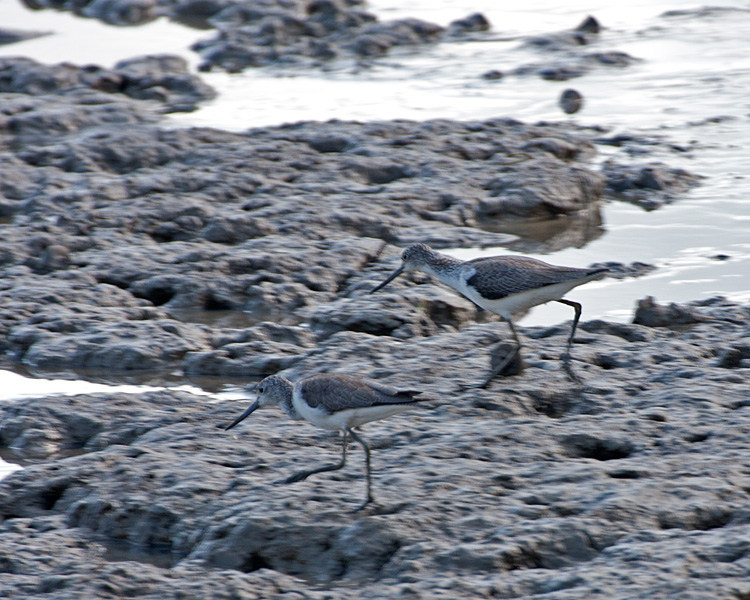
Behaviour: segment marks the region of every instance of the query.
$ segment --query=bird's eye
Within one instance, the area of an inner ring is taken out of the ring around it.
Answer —
[[[259,387],[259,391],[260,393],[264,393],[264,389],[266,388],[263,387]]]

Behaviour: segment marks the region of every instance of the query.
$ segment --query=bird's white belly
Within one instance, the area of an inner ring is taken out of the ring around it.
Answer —
[[[323,409],[311,407],[294,394],[293,401],[298,413],[309,422],[321,428],[329,430],[342,430],[359,426],[371,421],[383,419],[402,412],[411,406],[400,404],[375,406],[340,410],[330,414]]]
[[[404,411],[411,406],[404,404],[393,404],[360,408],[347,408],[343,410],[339,410],[332,414],[320,408],[313,408],[303,401],[294,398],[293,401],[298,413],[305,419],[314,425],[323,429],[340,430],[355,427],[392,416]]]
[[[574,280],[525,291],[495,300],[488,299],[481,296],[473,287],[469,286],[463,281],[459,291],[478,305],[505,318],[510,318],[513,314],[525,311],[532,307],[551,301],[560,299],[573,288],[581,284],[582,280]]]

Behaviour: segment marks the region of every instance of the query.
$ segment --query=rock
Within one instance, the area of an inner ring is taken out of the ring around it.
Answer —
[[[698,185],[703,176],[693,174],[681,169],[666,168],[662,165],[637,166],[623,166],[611,160],[606,160],[602,167],[603,172],[607,178],[607,190],[612,197],[638,205],[647,210],[652,210],[672,201],[688,190]]]
[[[638,301],[636,311],[633,319],[633,323],[650,327],[675,327],[704,322],[711,319],[693,308],[672,303],[667,306],[657,303],[655,299],[650,296]]]
[[[0,84],[0,92],[22,93],[37,96],[54,93],[72,97],[88,92],[87,104],[95,111],[97,105],[104,104],[101,100],[90,95],[91,89],[109,94],[120,94],[140,100],[153,100],[165,106],[164,111],[194,110],[198,102],[210,99],[215,96],[214,90],[188,71],[186,61],[179,56],[161,55],[130,59],[119,63],[111,70],[95,66],[78,67],[72,64],[44,65],[30,59],[14,57],[0,57],[0,71],[4,75]],[[110,119],[117,122],[117,117],[110,114]],[[63,116],[58,109],[58,118]]]
[[[374,335],[404,338],[437,334],[440,327],[457,328],[468,323],[477,313],[476,307],[453,292],[440,287],[431,288],[427,290],[409,291],[408,298],[404,298],[402,294],[389,294],[378,301],[370,297],[346,298],[316,309],[310,316],[311,327],[318,335],[327,337],[340,331],[358,331]]]
[[[159,14],[156,0],[94,0],[82,8],[81,13],[85,16],[99,19],[111,25],[140,25],[154,20]]]
[[[151,372],[156,387],[125,392],[27,397],[7,402],[0,414],[0,455],[25,467],[0,480],[0,597],[287,597],[372,600],[385,597],[658,597],[686,594],[699,598],[748,594],[746,447],[750,309],[719,297],[666,309],[644,300],[644,325],[591,320],[579,324],[571,364],[582,383],[573,385],[560,364],[571,324],[518,328],[524,343],[516,375],[496,378],[487,389],[475,388],[508,348],[509,327],[423,274],[397,281],[377,296],[366,294],[396,266],[403,246],[421,240],[442,248],[530,243],[499,232],[505,219],[560,215],[539,238],[546,249],[576,246],[602,233],[599,205],[606,177],[591,167],[600,128],[582,129],[568,123],[528,125],[511,119],[298,123],[234,133],[205,128],[163,128],[158,115],[202,95],[179,59],[148,56],[107,69],[1,59],[0,170],[0,351],[5,365],[119,382]],[[371,453],[377,511],[349,514],[364,487],[363,451],[352,443],[345,468],[287,486],[276,483],[302,466],[333,464],[341,455],[334,435],[261,409],[231,433],[223,430],[250,402],[171,388],[173,377],[217,377],[240,385],[277,370],[294,379],[320,371],[361,373],[400,387],[423,390],[425,401],[408,414],[363,428]],[[351,43],[383,48],[443,40],[447,33],[416,20],[384,25],[346,1],[235,4],[214,0],[182,6],[200,19],[236,21],[231,36],[244,29],[258,55],[238,61],[308,57],[316,65],[338,52],[352,59]],[[677,189],[662,166],[641,179],[642,194]],[[635,149],[662,147],[642,135],[611,140]],[[97,12],[135,20],[126,4],[98,4]],[[615,277],[643,274],[649,265],[608,265]],[[160,4],[155,9],[173,15],[182,3]],[[65,11],[81,6],[58,1]]]
[[[501,71],[493,69],[482,74],[482,78],[486,80],[499,80],[504,77],[504,73]]]
[[[266,220],[261,218],[245,217],[232,219],[226,218],[215,218],[208,222],[201,235],[208,241],[227,244],[232,244],[242,242],[250,239],[275,233],[275,228]]]
[[[522,146],[522,150],[527,151],[532,151],[541,150],[553,155],[557,158],[563,160],[570,160],[576,158],[582,151],[585,152],[585,150],[575,144],[562,139],[550,137],[548,138],[539,137],[528,142]]]
[[[657,268],[655,265],[643,263],[638,260],[628,265],[612,261],[592,263],[588,268],[599,268],[604,267],[608,269],[606,276],[609,278],[620,279],[624,279],[630,277],[641,277],[653,272]]]
[[[307,143],[315,150],[322,153],[337,152],[342,152],[350,146],[350,140],[343,136],[329,135],[320,135],[309,139]]]
[[[167,112],[188,111],[195,110],[198,103],[215,97],[215,91],[198,77],[189,72],[187,63],[183,58],[172,55],[158,55],[141,57],[121,61],[115,65],[114,72],[122,77],[122,92],[133,98],[141,100],[155,100],[167,106]]]
[[[239,6],[230,6],[211,17],[209,21],[220,29],[213,38],[194,43],[192,49],[201,54],[204,61],[199,68],[204,71],[219,68],[232,72],[278,62],[307,64],[317,66],[322,62],[341,57],[365,59],[380,57],[395,47],[424,44],[439,41],[445,32],[437,25],[416,19],[380,22],[372,15],[339,0],[316,0],[305,5],[303,14],[295,3],[265,11],[259,7],[247,8]]]
[[[537,159],[534,165],[535,169],[528,172],[527,177],[523,182],[513,174],[494,178],[484,183],[490,197],[480,202],[480,209],[483,216],[498,214],[525,218],[547,216],[558,214],[574,213],[588,208],[599,200],[604,188],[604,178],[590,172],[577,169],[572,169],[553,182],[544,175],[547,169],[554,168],[552,163],[544,159]]]
[[[734,369],[738,368],[742,365],[743,353],[741,349],[737,348],[727,348],[719,354],[716,365],[719,367],[729,369]]]
[[[596,18],[590,15],[589,14],[576,28],[576,30],[581,31],[585,33],[591,33],[596,34],[601,32],[601,26]]]
[[[551,81],[564,81],[583,76],[587,70],[580,66],[554,66],[550,67],[544,67],[540,68],[535,72],[543,79]]]
[[[290,368],[303,358],[299,348],[278,344],[263,344],[253,343],[228,345],[220,350],[188,354],[183,363],[183,367],[187,375],[197,377],[214,377],[242,379],[265,377]]]
[[[57,244],[53,244],[46,247],[37,262],[33,262],[31,266],[39,273],[48,273],[54,271],[68,268],[70,261],[70,253],[67,247]]]
[[[740,349],[747,325],[730,320],[748,307],[714,299],[701,307],[712,316],[691,338],[666,329],[621,326],[651,334],[624,344],[610,322],[580,334],[572,354],[584,386],[572,387],[558,365],[568,328],[519,328],[526,339],[524,374],[496,380],[488,390],[463,387],[489,366],[489,347],[508,336],[504,323],[469,324],[461,330],[410,341],[343,331],[319,342],[286,373],[293,378],[320,370],[365,372],[392,384],[418,386],[432,399],[404,416],[363,428],[372,452],[374,490],[382,509],[357,515],[347,513],[364,485],[361,449],[352,444],[346,468],[288,486],[274,483],[303,466],[337,460],[339,449],[335,437],[269,409],[256,411],[236,432],[221,431],[248,403],[206,398],[175,390],[30,398],[16,401],[0,413],[0,445],[6,458],[26,450],[37,458],[0,482],[3,586],[15,596],[30,587],[79,595],[93,587],[113,593],[176,597],[186,588],[216,597],[284,594],[317,597],[308,582],[326,586],[324,596],[340,599],[395,597],[408,588],[424,595],[451,593],[535,595],[568,592],[589,597],[605,585],[613,598],[657,594],[669,585],[711,597],[745,587],[748,519],[742,428],[747,407],[735,401],[747,395],[747,377],[725,378],[712,353],[699,351],[723,343]],[[228,344],[313,342],[304,329],[268,323],[227,333],[218,342]],[[596,356],[616,356],[629,366],[627,375],[597,364]],[[649,356],[668,352],[671,362],[653,362]]]
[[[486,31],[490,29],[490,23],[484,15],[480,13],[474,13],[462,19],[458,19],[451,22],[448,27],[448,32],[452,35],[457,35],[480,31]]]
[[[584,55],[584,60],[591,61],[604,65],[611,66],[624,67],[629,66],[637,62],[639,60],[623,52],[611,51],[609,52],[602,52],[592,53]]]
[[[10,44],[45,36],[50,34],[50,32],[42,32],[21,30],[4,28],[0,28],[0,45]]]
[[[579,111],[583,104],[583,97],[579,92],[573,89],[567,89],[562,92],[558,102],[558,104],[565,114],[573,114]]]

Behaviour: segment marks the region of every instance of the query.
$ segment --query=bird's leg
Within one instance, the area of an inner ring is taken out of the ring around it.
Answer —
[[[351,429],[347,429],[348,432],[352,437],[356,441],[362,446],[365,453],[366,476],[367,488],[367,497],[363,504],[356,508],[353,512],[358,512],[364,509],[369,504],[375,502],[371,492],[372,485],[371,480],[370,453],[370,448],[363,438],[358,435]]]
[[[494,369],[492,369],[490,374],[486,379],[479,387],[486,388],[495,376],[504,371],[514,359],[520,350],[521,344],[516,330],[512,320],[508,318],[509,319],[505,319],[509,326],[516,345]]]
[[[314,469],[306,471],[302,471],[294,474],[283,480],[283,483],[292,483],[304,480],[311,475],[323,472],[338,470],[343,468],[346,463],[347,439],[347,431],[343,430],[342,455],[340,462],[332,465],[327,465]],[[354,436],[353,432],[350,433]]]
[[[566,372],[571,379],[576,382],[580,381],[577,375],[572,371],[571,362],[571,353],[572,345],[575,333],[581,314],[582,308],[580,303],[563,299],[559,299],[558,302],[573,307],[575,314],[570,335],[567,341],[566,351],[562,358],[563,362],[563,366]]]

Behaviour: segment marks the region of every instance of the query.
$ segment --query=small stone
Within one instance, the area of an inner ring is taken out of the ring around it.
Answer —
[[[737,348],[731,347],[722,351],[717,359],[716,366],[721,368],[732,369],[740,368],[743,355],[742,351]]]
[[[482,74],[482,78],[486,80],[499,80],[504,77],[504,73],[501,71],[493,69]]]
[[[559,99],[558,104],[563,111],[567,114],[573,114],[579,111],[583,105],[583,97],[579,92],[573,89],[565,89],[562,93]]]

